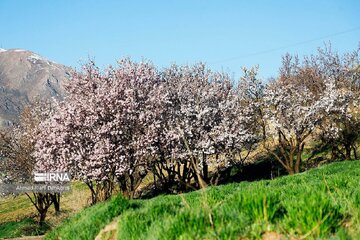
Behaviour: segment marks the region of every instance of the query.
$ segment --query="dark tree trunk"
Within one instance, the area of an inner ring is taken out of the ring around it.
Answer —
[[[358,159],[357,153],[356,150],[357,150],[355,144],[353,147],[354,158],[355,160]]]
[[[203,154],[202,158],[203,156],[203,179],[207,184],[208,182],[208,166],[206,157],[204,153]]]
[[[130,193],[129,197],[132,198],[133,198],[135,190],[135,179],[133,175],[131,174],[129,174],[130,186]]]
[[[187,179],[188,171],[188,167],[186,162],[183,167],[182,182],[185,183],[186,183]]]
[[[52,195],[52,200],[54,204],[55,212],[57,214],[59,214],[60,210],[60,193],[55,193],[53,194]]]
[[[46,216],[47,211],[41,211],[39,214],[39,225],[42,226],[43,226],[45,222]]]
[[[337,151],[337,147],[333,145],[331,148],[331,160],[333,161],[337,159],[338,157]]]
[[[90,181],[87,181],[86,183],[89,188],[91,192],[91,205],[95,205],[97,202],[97,194],[96,190],[94,186],[94,183]]]
[[[125,176],[120,176],[118,179],[119,186],[122,194],[123,194],[124,197],[129,198],[129,194],[128,190]]]
[[[351,158],[351,145],[350,144],[346,144],[344,145],[345,149],[345,158],[348,160],[352,159]]]

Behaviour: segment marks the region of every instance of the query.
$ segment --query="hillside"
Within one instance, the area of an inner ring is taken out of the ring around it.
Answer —
[[[185,194],[161,196],[148,200],[125,200],[118,196],[107,202],[98,204],[88,208],[66,221],[46,235],[46,239],[94,239],[102,228],[114,220],[117,226],[115,232],[107,232],[102,239],[262,239],[279,239],[283,238],[302,239],[314,239],[318,238],[327,239],[360,239],[360,191],[358,187],[360,179],[360,161],[346,161],[331,164],[296,175],[282,177],[272,180],[236,183],[209,188]]]
[[[63,83],[69,76],[70,68],[64,66],[44,58],[33,52],[20,49],[0,49],[0,127],[10,125],[11,123],[16,121],[24,106],[30,102],[36,97],[44,98],[57,97],[61,97],[63,94]]]

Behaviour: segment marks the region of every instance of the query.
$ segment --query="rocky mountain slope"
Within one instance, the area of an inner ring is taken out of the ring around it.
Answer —
[[[51,98],[49,97],[61,98],[64,92],[63,85],[64,81],[69,78],[70,68],[46,59],[30,51],[19,49],[0,49],[0,127],[8,126],[17,121],[19,115],[25,105],[30,103],[35,98]]]

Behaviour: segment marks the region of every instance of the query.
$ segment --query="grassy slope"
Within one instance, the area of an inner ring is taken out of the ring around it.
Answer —
[[[260,238],[266,234],[273,234],[300,237],[304,239],[315,238],[352,239],[360,239],[360,161],[350,161],[330,164],[295,176],[286,176],[270,181],[245,182],[214,187],[186,194],[167,196],[161,196],[148,200],[140,200],[126,201],[118,197],[111,201],[88,208],[64,223],[58,228],[49,233],[45,239],[94,239],[98,232],[118,214],[118,239],[219,239]]]
[[[94,239],[101,229],[111,222],[114,217],[118,216],[125,210],[130,208],[130,202],[126,200],[119,196],[118,196],[111,199],[111,201],[100,203],[94,206],[88,208],[79,213],[67,220],[56,229],[48,234],[47,233],[46,239],[74,239],[78,240],[83,239],[85,240]]]

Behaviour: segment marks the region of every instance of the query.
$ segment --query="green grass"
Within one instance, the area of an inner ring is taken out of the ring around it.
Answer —
[[[38,226],[37,222],[34,219],[30,218],[26,218],[20,221],[14,221],[1,224],[0,225],[0,239],[5,238],[12,238],[24,236],[32,236],[44,234],[48,229],[46,225],[42,227]]]
[[[129,201],[124,199],[120,195],[111,199],[111,201],[100,203],[94,206],[85,209],[78,214],[66,220],[57,228],[46,235],[46,239],[70,239],[85,240],[94,239],[101,229],[107,225],[115,217],[121,214],[123,210],[127,209],[130,205]]]
[[[118,220],[117,239],[261,239],[265,233],[271,233],[280,235],[286,239],[293,237],[297,239],[360,239],[360,161],[347,161],[330,164],[297,175],[281,177],[277,179],[251,182],[234,183],[180,195],[161,196],[148,200],[138,200],[126,201],[119,197],[107,202],[86,209],[48,234],[45,239],[93,239],[101,229],[115,217],[119,215]]]

